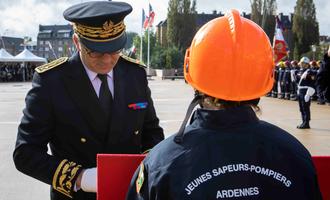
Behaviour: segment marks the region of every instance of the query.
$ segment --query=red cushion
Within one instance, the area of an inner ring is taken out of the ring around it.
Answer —
[[[318,177],[318,181],[321,192],[324,200],[330,200],[330,156],[313,156],[313,161],[316,168],[317,173]]]
[[[126,154],[97,154],[97,171],[98,175],[97,186],[97,200],[124,200],[132,177],[136,169],[144,158],[146,155]]]

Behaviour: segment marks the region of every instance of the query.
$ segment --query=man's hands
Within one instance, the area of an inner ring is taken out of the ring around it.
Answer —
[[[90,168],[83,170],[79,175],[76,181],[76,188],[77,190],[81,189],[86,192],[97,192],[97,168]]]
[[[88,168],[90,169],[86,169],[82,175],[81,182],[81,189],[86,192],[96,192],[97,190],[97,168]]]

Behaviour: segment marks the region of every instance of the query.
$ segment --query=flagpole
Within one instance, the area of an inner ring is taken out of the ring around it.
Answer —
[[[149,74],[150,60],[150,23],[148,23],[148,31],[147,29],[148,33],[148,49],[147,53],[148,51],[147,56],[147,66],[148,72]],[[148,1],[149,5],[148,3],[149,7],[149,11],[148,15],[150,15],[150,1]],[[149,19],[150,21],[150,18]]]
[[[144,62],[143,61],[142,59],[143,59],[142,55],[143,51],[143,28],[142,26],[141,34],[141,38],[140,41],[141,39],[140,44],[140,62]]]
[[[145,21],[144,16],[145,14],[143,8],[142,10],[142,23],[141,30],[140,45],[140,62],[143,62],[142,58],[143,60],[143,37],[144,23],[144,19]]]
[[[148,54],[147,59],[147,65],[149,71],[150,63],[150,29],[149,31],[150,27],[149,25],[148,30],[148,52],[147,56]]]

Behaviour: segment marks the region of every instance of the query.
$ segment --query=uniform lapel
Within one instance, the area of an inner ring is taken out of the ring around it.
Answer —
[[[98,135],[104,133],[106,128],[105,126],[106,124],[104,115],[98,101],[98,98],[92,85],[84,68],[82,64],[78,53],[71,58],[70,57],[69,63],[66,70],[65,76],[63,78],[65,85],[71,97],[80,110],[83,117],[87,122],[92,129]]]
[[[126,110],[127,110],[126,103],[125,92],[129,92],[126,89],[126,82],[125,78],[126,70],[124,64],[120,59],[114,69],[114,100],[113,104],[111,122],[111,126],[109,130],[108,139],[109,143],[115,143],[119,140],[120,135],[123,131],[123,122]]]

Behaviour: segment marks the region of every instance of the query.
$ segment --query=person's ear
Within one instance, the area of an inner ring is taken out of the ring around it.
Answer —
[[[73,34],[72,39],[75,46],[78,51],[81,51],[81,48],[78,35],[77,34]]]

